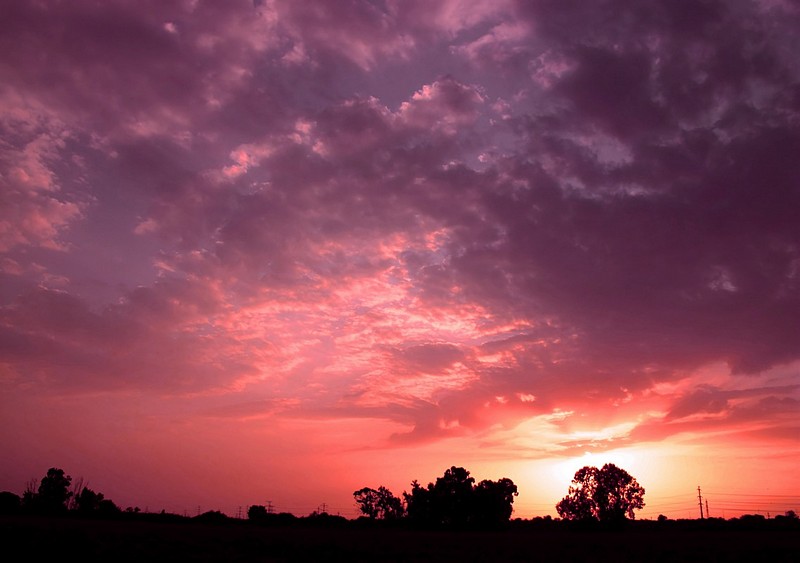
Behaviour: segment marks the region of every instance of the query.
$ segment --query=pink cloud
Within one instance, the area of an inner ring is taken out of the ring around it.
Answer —
[[[323,51],[341,55],[364,70],[369,70],[384,58],[405,57],[416,47],[413,36],[399,26],[394,13],[380,10],[377,6],[367,3],[354,2],[337,5],[318,3],[275,2],[277,16],[292,38],[292,49],[283,57],[286,62],[307,62],[312,60],[307,53]]]
[[[0,145],[0,170],[6,180],[4,191],[1,197],[4,204],[0,213],[0,251],[7,251],[18,246],[39,246],[54,249],[64,249],[59,237],[60,233],[72,223],[82,217],[83,200],[69,201],[70,195],[60,194],[60,187],[52,168],[60,162],[65,144],[64,138],[56,134],[39,133],[28,137],[19,147],[7,144]]]
[[[484,99],[476,89],[463,85],[449,77],[430,85],[426,85],[412,96],[411,100],[402,104],[399,111],[400,118],[410,127],[440,130],[446,134],[454,134],[462,127],[471,124],[477,119],[479,106],[483,103]]]
[[[438,2],[433,6],[429,3],[418,0],[408,2],[400,2],[394,1],[390,3],[390,10],[407,25],[423,27],[428,27],[452,37],[465,30],[473,28],[500,15],[505,15],[513,11],[513,2],[503,0],[499,1],[481,0],[449,0]]]

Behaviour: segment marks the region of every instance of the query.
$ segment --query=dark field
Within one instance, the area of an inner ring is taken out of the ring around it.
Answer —
[[[80,561],[498,561],[749,561],[800,562],[800,534],[797,529],[681,529],[676,526],[643,526],[622,531],[584,531],[559,528],[522,528],[493,532],[437,532],[350,526],[338,528],[286,527],[265,527],[238,521],[216,525],[192,522],[103,521],[18,517],[0,517],[0,536],[4,561],[58,560],[73,559]]]

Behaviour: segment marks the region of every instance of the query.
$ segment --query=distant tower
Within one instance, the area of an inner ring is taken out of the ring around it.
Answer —
[[[698,494],[698,500],[700,512],[700,519],[704,519],[703,508],[703,501],[701,493],[701,489],[699,485],[697,488]]]

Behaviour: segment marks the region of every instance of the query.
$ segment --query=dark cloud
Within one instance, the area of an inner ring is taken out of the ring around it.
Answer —
[[[413,370],[437,372],[442,369],[450,366],[456,362],[464,359],[464,354],[458,347],[448,344],[421,344],[423,345],[410,346],[402,350],[398,351],[397,356],[403,362],[408,364]]]
[[[140,288],[130,293],[121,304],[105,306],[101,311],[92,310],[85,302],[66,293],[34,288],[0,311],[0,345],[12,368],[12,383],[21,387],[42,384],[52,392],[79,392],[135,389],[171,393],[183,393],[233,384],[237,379],[254,373],[254,367],[238,344],[224,335],[211,319],[219,312],[219,303],[212,289],[200,283],[164,281],[150,288]]]

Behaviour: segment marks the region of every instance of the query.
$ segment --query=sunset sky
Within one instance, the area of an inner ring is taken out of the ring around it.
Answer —
[[[0,488],[21,494],[27,482],[58,466],[121,505],[190,514],[272,503],[276,510],[305,515],[326,503],[329,511],[355,517],[354,489],[384,485],[400,496],[414,478],[427,484],[453,465],[466,467],[478,480],[511,477],[520,489],[514,516],[552,515],[578,467],[613,462],[627,470],[646,488],[644,517],[698,517],[697,486],[701,487],[713,517],[800,510],[800,4],[791,0],[438,0],[118,0],[3,0],[0,21]]]

